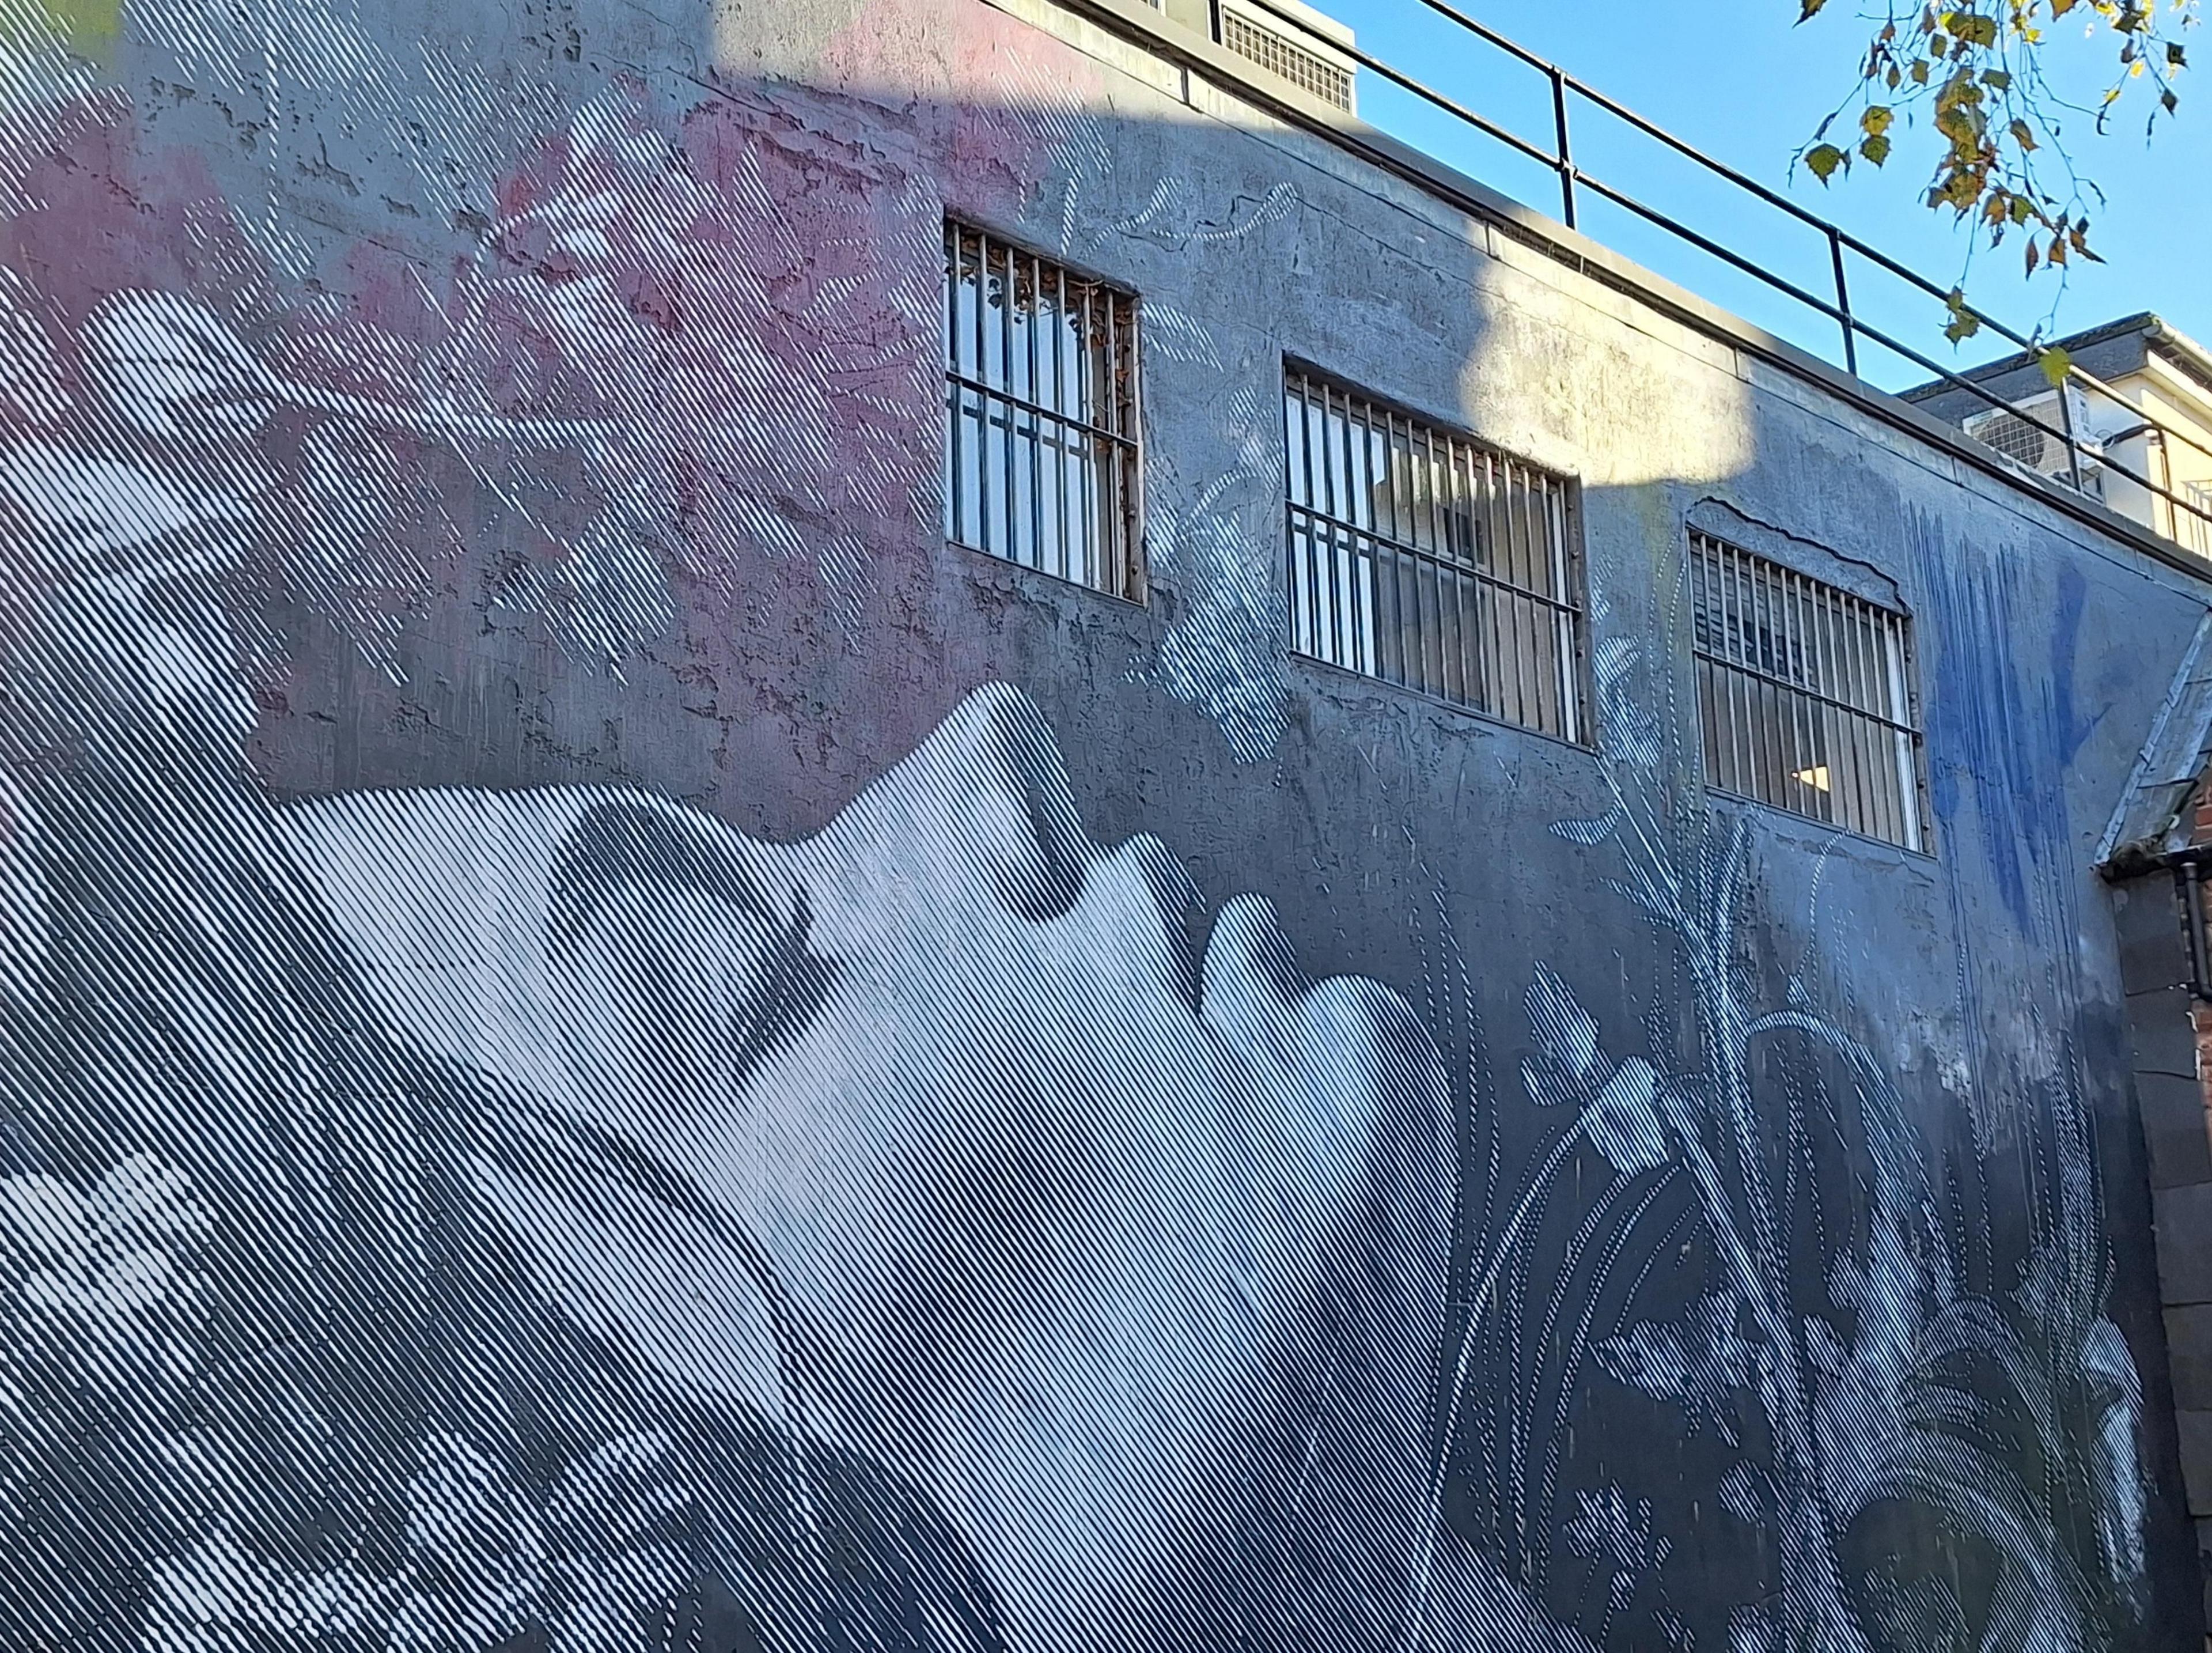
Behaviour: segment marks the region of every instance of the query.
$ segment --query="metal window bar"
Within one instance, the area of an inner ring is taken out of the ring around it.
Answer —
[[[966,225],[945,225],[945,535],[950,542],[1118,596],[1142,601],[1139,409],[1135,298]]]
[[[1702,150],[1469,15],[1449,0],[1416,0],[1418,3],[1550,80],[1553,119],[1549,145],[1533,142],[1355,46],[1330,41],[1336,54],[1557,174],[1563,220],[1571,229],[1578,224],[1577,190],[1586,190],[1828,319],[1838,329],[1843,367],[1855,376],[1859,373],[1859,341],[1874,342],[1949,387],[1966,392],[1987,408],[2007,408],[2063,443],[2068,463],[2066,481],[2082,492],[2084,448],[2074,427],[2070,401],[2061,398],[2057,425],[2046,424],[1978,381],[1917,350],[1855,313],[1847,279],[1846,252],[1928,297],[1953,304],[1953,289],[1929,279],[1878,248]],[[1827,242],[1833,286],[1832,297],[1819,295],[1774,272],[1770,261],[1748,257],[1592,174],[1575,161],[1571,143],[1570,106],[1575,100],[1597,110],[1818,233]],[[2107,455],[2092,455],[2102,467],[2166,504],[2169,517],[2191,527],[2167,535],[2187,548],[2212,540],[2212,504],[2190,497]],[[2025,350],[2037,350],[2043,341],[2014,329],[1975,306],[1960,303],[1954,312]],[[2067,366],[2067,381],[2116,404],[2133,406],[2111,386],[2078,365]],[[1310,24],[1270,0],[1243,2],[1291,31],[1320,38]],[[2212,446],[2136,408],[2166,440],[2212,459]],[[1390,170],[1403,171],[1402,163],[1389,151],[1351,134],[1335,133],[1336,137]]]
[[[1707,783],[1714,788],[1917,851],[1925,847],[1921,732],[1917,726],[1911,689],[1909,625],[1905,617],[1704,533],[1692,533],[1690,560],[1693,648]]]
[[[1285,380],[1286,538],[1292,647],[1301,653],[1574,741],[1586,738],[1582,664],[1583,627],[1579,549],[1572,542],[1568,482],[1296,368]]]

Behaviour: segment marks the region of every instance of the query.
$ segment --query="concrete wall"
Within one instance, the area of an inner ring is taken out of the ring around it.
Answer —
[[[2203,1633],[2172,1419],[2113,915],[2087,861],[2206,605],[2203,587],[1720,338],[1690,329],[1042,0],[750,5],[297,1],[44,9],[4,18],[5,501],[0,967],[0,1646],[84,1649],[1057,1647],[2183,1648]],[[1578,479],[1599,743],[1566,744],[1289,656],[1279,394],[1288,357]],[[1124,604],[946,546],[939,535],[941,222],[951,210],[1136,290],[1144,332],[1148,604]],[[1705,793],[1688,659],[1686,523],[1893,598],[1913,619],[1935,853],[1918,856]]]

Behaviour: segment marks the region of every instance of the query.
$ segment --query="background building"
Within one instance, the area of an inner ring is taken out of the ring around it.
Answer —
[[[2125,317],[2057,341],[2074,362],[2104,383],[2105,392],[2069,385],[2068,410],[2079,437],[2092,447],[2080,478],[2081,486],[2117,511],[2152,527],[2199,555],[2212,555],[2212,526],[2185,505],[2212,508],[2212,354],[2152,314]],[[1961,375],[2008,405],[1996,407],[1970,390],[1941,380],[1907,392],[1907,398],[1953,422],[2037,474],[2074,480],[2064,442],[2037,425],[2063,424],[2058,396],[2032,356],[2023,352]],[[2185,503],[2164,498],[2134,478],[2144,478]],[[2133,477],[2101,463],[2108,456]]]

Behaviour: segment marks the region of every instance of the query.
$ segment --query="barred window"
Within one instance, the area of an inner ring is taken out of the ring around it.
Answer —
[[[1294,368],[1285,377],[1288,555],[1293,647],[1300,653],[1569,739],[1583,739],[1582,573],[1567,482]]]
[[[1020,250],[975,229],[948,222],[945,228],[945,536],[955,543],[1115,595],[1142,600],[1135,299],[1131,295]]]
[[[1915,720],[1907,617],[1704,533],[1692,532],[1690,562],[1696,666],[1707,781],[1713,787],[1916,850],[1923,848],[1920,732]]]

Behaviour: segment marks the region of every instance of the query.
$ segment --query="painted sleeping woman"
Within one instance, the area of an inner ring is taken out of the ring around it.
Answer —
[[[61,349],[31,299],[9,287],[0,600],[0,1645],[81,1649],[491,1649],[1499,1647],[1571,1644],[1443,1524],[1439,1491],[1453,1135],[1437,1054],[1399,999],[1370,981],[1304,975],[1263,902],[1235,900],[1189,943],[1188,880],[1155,840],[1098,846],[1079,821],[1049,730],[1017,691],[985,688],[811,840],[770,844],[643,791],[433,789],[273,802],[241,755],[254,715],[239,655],[256,545],[315,528],[279,513],[263,434],[276,407],[364,425],[410,416],[281,382],[213,317],[157,295],[113,297]]]

